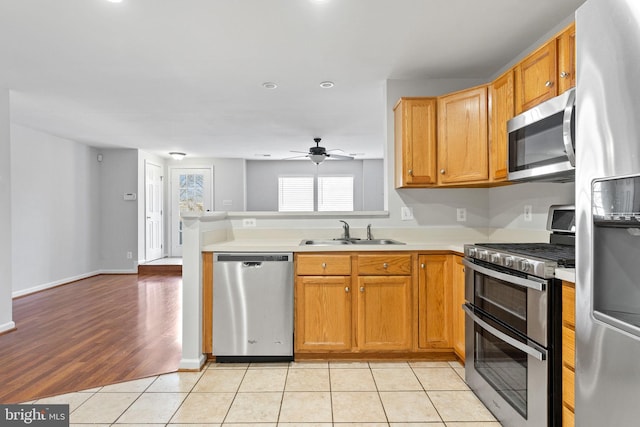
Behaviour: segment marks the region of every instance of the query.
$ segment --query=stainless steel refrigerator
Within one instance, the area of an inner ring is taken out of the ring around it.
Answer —
[[[587,0],[576,12],[577,76],[576,109],[577,117],[576,140],[576,208],[577,224],[576,241],[576,390],[575,413],[577,426],[634,426],[640,423],[640,26],[640,0]]]

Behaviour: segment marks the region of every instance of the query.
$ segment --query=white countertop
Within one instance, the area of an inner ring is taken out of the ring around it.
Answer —
[[[573,268],[557,268],[555,271],[556,278],[557,278],[561,280],[570,282],[575,283],[575,269]]]
[[[365,244],[349,245],[300,245],[301,239],[240,239],[214,243],[202,247],[202,252],[342,252],[365,251],[451,251],[463,254],[463,243],[439,242],[406,242],[400,245],[389,244],[381,245],[369,245]]]

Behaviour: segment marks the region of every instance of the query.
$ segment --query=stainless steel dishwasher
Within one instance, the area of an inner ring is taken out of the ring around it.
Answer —
[[[293,332],[294,274],[292,253],[218,253],[214,255],[213,294],[213,351],[217,362],[264,361],[293,361]]]

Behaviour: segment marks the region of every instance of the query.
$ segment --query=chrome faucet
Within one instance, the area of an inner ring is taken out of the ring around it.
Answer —
[[[343,239],[348,240],[350,240],[350,232],[349,225],[346,221],[342,220],[338,220],[343,223]]]
[[[371,240],[373,239],[371,231],[371,224],[368,224],[366,230],[366,235],[367,240]]]

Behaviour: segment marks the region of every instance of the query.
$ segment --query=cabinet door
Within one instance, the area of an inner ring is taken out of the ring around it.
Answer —
[[[452,342],[454,350],[457,356],[464,362],[465,358],[465,315],[462,306],[465,301],[465,271],[462,262],[463,257],[452,255],[452,262]]]
[[[508,144],[507,121],[514,116],[514,71],[510,70],[497,79],[491,84],[489,96],[490,111],[490,129],[489,133],[490,157],[490,180],[496,182],[507,180],[508,168]]]
[[[527,57],[515,66],[516,74],[516,114],[523,112],[544,101],[556,96],[557,92],[556,75],[556,39],[554,38]]]
[[[394,109],[395,155],[395,188],[428,186],[436,184],[436,98],[401,98]]]
[[[410,351],[412,343],[412,305],[411,276],[365,276],[358,279],[358,346],[361,351],[374,350],[393,350]]]
[[[576,86],[575,55],[576,57],[575,33],[575,23],[572,24],[560,34],[557,40],[558,56],[558,94],[560,94],[571,88]]]
[[[421,255],[419,259],[418,312],[419,316],[418,323],[418,348],[451,348],[451,304],[452,295],[449,263],[447,255]]]
[[[295,335],[296,351],[351,350],[352,331],[351,314],[352,301],[351,281],[349,276],[298,276],[296,280],[295,297]]]
[[[438,98],[438,163],[439,173],[438,182],[442,184],[452,184],[468,182],[487,181],[488,177],[487,85],[443,96]]]

